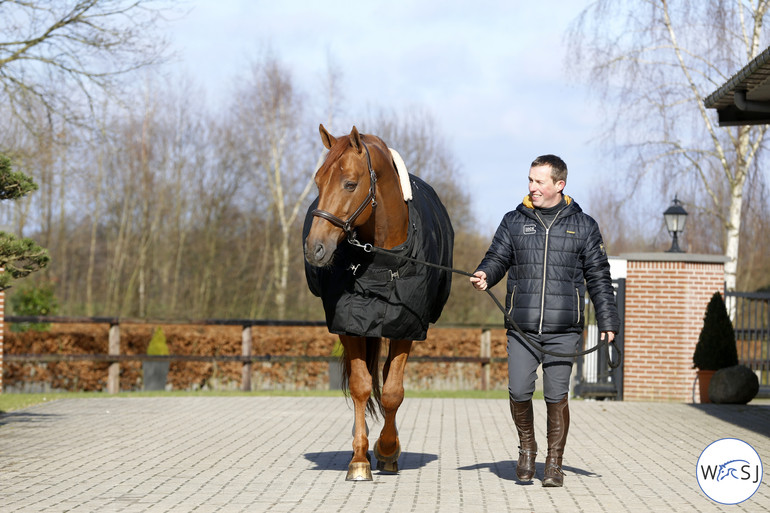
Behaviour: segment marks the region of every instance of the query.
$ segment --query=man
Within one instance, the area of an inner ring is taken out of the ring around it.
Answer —
[[[575,201],[563,193],[567,178],[567,165],[556,155],[543,155],[534,160],[529,171],[529,193],[518,207],[504,216],[485,256],[470,281],[476,289],[485,290],[499,282],[507,272],[506,311],[515,324],[533,341],[549,352],[565,355],[577,352],[582,339],[584,300],[586,287],[594,304],[601,339],[611,342],[620,327],[606,253],[597,223],[581,209]],[[543,388],[547,411],[547,452],[543,486],[563,486],[562,458],[569,426],[568,392],[573,358],[553,356],[534,349],[506,319],[510,406],[520,443],[516,475],[522,481],[531,481],[535,473],[536,443],[534,434],[532,401],[538,365],[543,365]]]

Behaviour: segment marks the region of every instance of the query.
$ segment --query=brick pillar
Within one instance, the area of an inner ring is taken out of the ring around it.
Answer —
[[[626,300],[625,315],[624,400],[692,401],[692,391],[696,372],[692,365],[692,357],[703,322],[706,306],[716,290],[724,293],[724,264],[726,260],[724,256],[677,253],[637,253],[620,256],[627,260]]]

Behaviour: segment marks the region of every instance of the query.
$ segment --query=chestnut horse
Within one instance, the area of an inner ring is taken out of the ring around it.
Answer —
[[[430,246],[449,246],[449,259],[439,263],[451,264],[452,230],[445,210],[429,185],[410,174],[406,187],[396,167],[400,158],[378,137],[359,133],[354,126],[347,137],[334,138],[322,125],[318,128],[328,154],[314,177],[320,195],[309,209],[304,228],[304,249],[308,284],[314,293],[322,297],[330,331],[339,334],[344,351],[343,387],[347,386],[354,408],[353,456],[348,469],[346,480],[372,480],[365,415],[367,411],[374,416],[383,414],[384,424],[373,449],[379,471],[397,473],[401,449],[396,424],[396,413],[404,398],[403,382],[405,366],[414,340],[425,338],[428,322],[436,322],[447,296],[452,274],[439,272],[437,280],[427,284],[413,280],[429,272],[417,265],[393,258],[375,256],[363,249],[368,245],[412,256],[418,255],[412,240],[419,238],[410,222],[410,212],[416,212],[405,199],[405,188],[417,187],[423,195],[427,189],[436,199],[429,204],[446,218],[444,232],[450,232],[440,241],[431,239]],[[419,298],[441,296],[427,301],[431,314],[416,314],[417,307],[401,305],[401,296]],[[390,338],[388,355],[382,370],[383,383],[380,391],[379,364],[381,337]],[[329,275],[323,285],[317,284],[319,272]],[[392,338],[394,333],[400,336],[407,333],[411,338]],[[363,280],[364,276],[375,276],[370,284]],[[439,230],[431,230],[430,237],[438,237]],[[413,289],[409,294],[403,291],[404,285]],[[412,326],[413,335],[402,326]],[[394,293],[396,283],[403,288]]]

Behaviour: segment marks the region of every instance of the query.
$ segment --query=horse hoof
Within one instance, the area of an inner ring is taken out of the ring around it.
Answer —
[[[395,452],[389,456],[382,455],[379,449],[379,438],[375,443],[373,451],[376,459],[377,459],[377,470],[392,473],[398,473],[398,459],[401,453],[401,449],[400,444],[398,444]]]
[[[349,466],[348,472],[346,477],[346,481],[371,481],[373,480],[371,471],[371,467],[369,463],[351,462]]]
[[[390,473],[394,473],[394,474],[398,473],[398,461],[391,462],[387,462],[378,460],[377,465],[377,469],[380,471]]]

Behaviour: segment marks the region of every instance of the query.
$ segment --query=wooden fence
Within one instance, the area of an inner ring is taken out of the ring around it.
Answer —
[[[251,391],[252,364],[258,362],[332,362],[338,359],[334,356],[325,356],[253,354],[252,326],[292,327],[317,327],[326,326],[325,321],[269,320],[239,319],[228,320],[212,319],[193,321],[162,321],[127,319],[108,317],[17,316],[16,316],[5,316],[6,323],[72,323],[109,324],[108,352],[99,354],[4,354],[5,362],[47,363],[64,361],[68,362],[83,361],[109,362],[107,385],[107,392],[113,394],[119,392],[120,363],[128,361],[175,361],[198,362],[242,362],[242,367],[241,390]],[[241,348],[241,355],[148,355],[144,354],[128,355],[120,354],[120,324],[210,325],[231,326],[242,326]],[[488,390],[490,383],[490,363],[506,363],[508,358],[491,356],[491,329],[475,325],[462,325],[463,328],[479,327],[481,331],[479,346],[479,356],[409,356],[412,362],[476,363],[482,366],[480,390]]]

